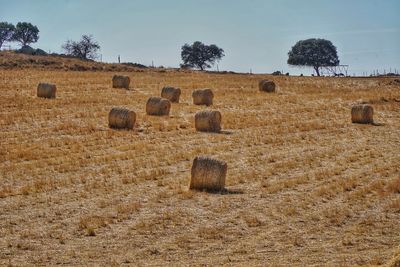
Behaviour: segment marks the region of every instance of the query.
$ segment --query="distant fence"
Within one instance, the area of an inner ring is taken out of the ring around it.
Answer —
[[[349,65],[337,65],[339,66],[334,66],[322,67],[320,71],[320,75],[323,76],[356,76],[366,77],[387,76],[399,76],[399,70],[395,68],[380,69],[375,69],[371,71],[364,71],[356,73],[355,72],[351,73],[349,70]],[[316,76],[316,73],[314,69],[312,76]]]

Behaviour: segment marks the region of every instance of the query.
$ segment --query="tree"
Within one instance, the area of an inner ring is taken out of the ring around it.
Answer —
[[[6,22],[0,22],[0,50],[4,42],[9,41],[11,41],[13,35],[15,30],[15,26],[13,24]]]
[[[288,58],[287,62],[289,65],[300,66],[308,66],[313,67],[316,72],[319,77],[320,75],[320,67],[335,66],[339,65],[339,60],[336,47],[331,43],[333,42],[323,39],[312,39],[302,40],[297,42],[288,53]]]
[[[205,68],[209,68],[217,61],[221,59],[224,55],[224,50],[220,48],[213,44],[211,45],[206,45],[199,41],[195,41],[192,45],[186,44],[182,46],[181,57],[183,61],[182,66],[199,68],[200,70],[204,70]]]
[[[94,39],[92,35],[83,35],[80,41],[74,41],[68,40],[62,47],[62,49],[67,53],[65,54],[80,58],[81,59],[95,59],[97,56],[97,52],[100,48],[100,46]]]
[[[35,26],[30,23],[26,22],[18,22],[15,28],[14,34],[13,35],[12,40],[20,43],[22,47],[29,45],[29,44],[37,42],[39,38],[39,29]]]

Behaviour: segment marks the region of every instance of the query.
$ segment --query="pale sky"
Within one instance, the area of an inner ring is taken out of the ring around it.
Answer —
[[[101,46],[102,60],[108,62],[116,62],[119,54],[122,62],[136,62],[150,66],[153,60],[156,66],[178,67],[181,62],[180,54],[182,45],[196,41],[201,41],[207,44],[215,44],[224,49],[226,55],[218,64],[219,69],[244,72],[267,73],[278,70],[295,74],[310,74],[313,70],[287,66],[287,53],[297,41],[310,38],[322,38],[331,40],[337,48],[341,64],[349,64],[349,74],[360,74],[378,69],[382,72],[397,69],[400,73],[400,0],[241,0],[141,0],[11,0],[0,0],[0,21],[6,21],[15,24],[20,21],[26,21],[38,26],[40,33],[40,40],[31,46],[47,51],[62,52],[61,46],[67,39],[78,40],[82,34],[92,34]]]

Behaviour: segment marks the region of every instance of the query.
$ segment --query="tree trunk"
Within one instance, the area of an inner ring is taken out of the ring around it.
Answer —
[[[22,47],[26,46],[28,42],[29,41],[25,38],[23,37],[21,38],[22,40]]]
[[[314,66],[314,68],[317,74],[317,76],[320,76],[319,67],[320,66]]]

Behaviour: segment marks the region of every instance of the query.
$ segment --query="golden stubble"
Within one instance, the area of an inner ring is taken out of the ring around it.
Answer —
[[[167,71],[124,72],[131,78],[130,90],[110,88],[113,72],[87,72],[26,69],[22,70],[0,70],[1,97],[0,102],[0,264],[23,265],[87,264],[91,265],[152,264],[199,265],[203,264],[264,265],[352,265],[378,264],[389,260],[400,241],[400,164],[400,98],[399,87],[390,84],[388,79],[286,77]],[[192,159],[198,155],[209,155],[228,162],[226,184],[228,191],[223,194],[188,191]],[[207,107],[192,105],[192,91],[199,88],[212,88],[215,96],[212,108],[222,113],[222,133],[195,132],[193,115]],[[180,103],[172,103],[170,116],[148,116],[145,112],[146,100],[152,96],[160,96],[161,90],[166,85],[182,88]],[[137,113],[136,127],[132,131],[108,129],[108,114],[112,107],[126,107]],[[375,107],[374,119],[384,126],[352,124],[350,111],[353,103],[369,102]],[[41,99],[36,97],[36,88],[39,81],[57,84],[57,99]],[[258,81],[264,78],[273,79],[277,85],[277,92],[273,94],[258,92]]]

